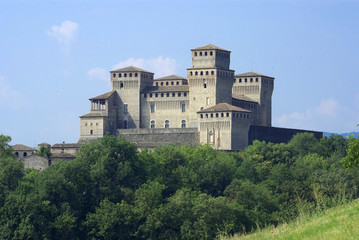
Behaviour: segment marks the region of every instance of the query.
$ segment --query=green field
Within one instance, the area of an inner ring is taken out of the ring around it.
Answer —
[[[224,239],[237,240],[270,239],[274,239],[278,240],[282,239],[289,240],[307,239],[316,240],[314,239],[323,240],[323,239],[328,240],[333,239],[337,240],[359,239],[359,199],[350,204],[330,209],[320,214],[310,217],[303,217],[287,224],[283,224],[276,227],[269,227],[255,232],[251,234],[239,236],[235,236],[231,238],[221,238]]]

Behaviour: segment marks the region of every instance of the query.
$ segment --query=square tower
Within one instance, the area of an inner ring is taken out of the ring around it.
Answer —
[[[187,68],[187,76],[189,87],[190,122],[190,127],[198,127],[198,123],[197,112],[201,110],[215,105],[221,103],[225,103],[232,104],[232,90],[234,74],[234,71],[229,69],[230,61],[230,51],[218,47],[210,44],[205,46],[193,49],[192,50],[192,68]]]

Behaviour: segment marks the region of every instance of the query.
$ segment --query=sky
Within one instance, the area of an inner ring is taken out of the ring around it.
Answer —
[[[42,142],[53,144],[65,141],[69,143],[77,142],[80,134],[80,115],[90,112],[90,103],[88,99],[111,90],[109,71],[119,68],[133,65],[155,73],[155,78],[175,74],[186,77],[186,69],[191,67],[191,49],[210,44],[232,51],[230,68],[237,74],[252,71],[275,77],[275,82],[272,103],[272,125],[278,127],[295,128],[338,133],[358,131],[359,107],[359,0],[205,0],[181,0],[162,1],[156,0],[32,0],[0,0],[0,134],[11,136],[13,144],[23,144],[33,147]]]

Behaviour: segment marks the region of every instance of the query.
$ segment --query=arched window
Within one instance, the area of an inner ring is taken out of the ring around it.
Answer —
[[[224,113],[221,113],[221,117],[224,117]]]
[[[132,73],[131,74],[130,72],[129,77],[132,77]]]
[[[205,52],[205,56],[207,56],[207,52]]]
[[[216,112],[216,118],[220,117],[219,116],[218,112],[217,114]]]
[[[179,85],[179,81],[178,82],[177,80],[176,85]]]
[[[214,75],[214,71],[211,71],[211,75]]]
[[[168,84],[170,83],[166,82],[166,86],[170,85]]]
[[[194,55],[197,56],[197,52],[194,52]]]
[[[164,97],[164,93],[161,93],[161,97]]]
[[[166,120],[165,123],[165,128],[169,128],[169,120]]]
[[[195,73],[196,77],[198,74],[197,70]]]
[[[116,77],[116,73],[114,73],[113,75],[114,79]]]
[[[166,96],[169,97],[169,93],[166,93]]]
[[[15,152],[15,155],[18,156],[20,154],[17,152]]]
[[[124,77],[127,77],[127,75],[128,74],[124,73]]]
[[[155,93],[155,97],[158,97],[158,93]]]
[[[174,82],[172,80],[171,85],[174,85]]]
[[[202,56],[202,52],[200,52],[200,56]]]
[[[209,75],[209,73],[210,72],[206,71],[206,75]]]
[[[203,75],[203,71],[201,71],[200,73],[201,77]]]
[[[253,82],[253,78],[250,78],[250,82]]]
[[[193,74],[192,70],[190,73],[191,77]]]
[[[247,82],[247,78],[245,78],[245,82]]]
[[[139,74],[135,73],[135,77],[139,76],[137,75]]]
[[[210,56],[214,55],[213,54],[212,50],[210,53]]]
[[[173,97],[175,97],[175,93],[173,91],[172,96]]]
[[[182,125],[181,126],[182,126],[182,128],[186,128],[186,120],[182,120]],[[202,115],[202,114],[201,114]],[[203,117],[203,116],[202,116]]]
[[[153,119],[151,122],[151,128],[155,128],[155,121]]]
[[[156,82],[155,85],[158,86],[158,82]]]
[[[123,88],[124,84],[123,86],[123,82],[120,82],[120,88]]]
[[[163,82],[161,82],[161,86],[163,86]]]
[[[210,144],[214,144],[214,133],[211,131],[209,131],[208,136],[208,143]]]
[[[179,92],[178,95],[178,97],[181,97],[181,92]]]
[[[119,77],[122,77],[122,75],[123,74],[119,73]]]
[[[27,152],[24,152],[23,155],[25,158],[27,156]]]

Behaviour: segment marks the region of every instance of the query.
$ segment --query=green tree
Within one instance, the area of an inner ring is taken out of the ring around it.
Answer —
[[[359,139],[352,137],[351,137],[348,143],[348,147],[346,151],[347,153],[346,157],[342,158],[344,159],[342,160],[345,166],[351,168],[358,167],[359,165]]]
[[[46,147],[45,146],[41,146],[38,152],[36,153],[40,156],[43,156],[49,158],[52,154],[50,150]]]

